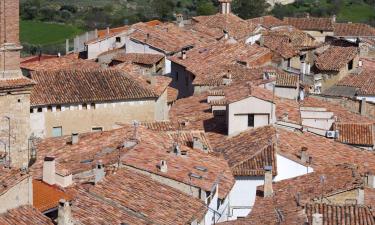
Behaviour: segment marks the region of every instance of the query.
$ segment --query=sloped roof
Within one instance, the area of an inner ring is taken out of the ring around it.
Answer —
[[[4,194],[6,192],[25,179],[29,178],[31,175],[27,173],[26,174],[22,173],[19,169],[11,168],[11,169],[0,166],[0,184],[1,182],[0,189],[0,195]]]
[[[322,71],[340,71],[340,69],[344,68],[350,60],[354,59],[358,54],[358,48],[354,47],[345,47],[335,46],[331,46],[316,58],[315,64],[316,68]]]
[[[164,57],[164,55],[158,54],[153,54],[135,53],[123,53],[115,56],[112,60],[121,62],[126,63],[134,63],[148,65],[153,65],[157,63],[163,59]]]
[[[298,86],[299,81],[299,77],[298,75],[294,75],[286,73],[278,73],[276,77],[276,86],[283,87],[290,87],[297,88]]]
[[[337,141],[339,141],[348,144],[358,145],[369,146],[374,146],[375,138],[374,128],[374,124],[354,123],[337,123],[334,125],[334,129],[339,131],[339,135]]]
[[[248,22],[254,24],[259,24],[267,28],[271,28],[274,27],[287,25],[287,23],[286,22],[279,19],[273,16],[268,16],[270,15],[266,16],[265,16],[253,18],[246,20]]]
[[[375,95],[375,69],[364,69],[364,70],[358,73],[352,74],[350,74],[339,81],[337,85],[339,86],[343,86],[347,88],[348,88],[352,87],[357,89],[356,94],[359,95],[364,96],[368,95],[370,96]]]
[[[361,23],[335,23],[334,26],[334,34],[335,36],[348,37],[375,37],[375,28],[374,28],[369,25]]]
[[[25,77],[18,77],[20,78],[8,79],[0,79],[0,91],[2,91],[12,89],[25,88],[29,88],[35,85],[36,83],[32,80]]]
[[[326,31],[333,31],[334,27],[332,18],[327,18],[311,17],[299,18],[285,17],[284,20],[287,23],[301,30],[314,30],[321,31],[319,30]]]
[[[43,182],[44,181],[37,180],[33,180],[33,206],[41,212],[44,212],[51,209],[58,207],[59,203],[59,200],[62,199],[69,201],[71,200],[71,196],[70,196],[62,190],[56,186],[53,186]]]
[[[105,101],[115,101],[133,99],[157,98],[158,96],[151,88],[143,85],[125,73],[118,70],[107,69],[107,70],[102,69],[100,70],[70,70],[48,71],[37,71],[32,73],[32,77],[37,83],[32,92],[31,97],[31,105],[35,106],[42,105],[70,104],[73,103],[85,103]]]
[[[5,225],[15,225],[13,224],[22,225],[38,224],[45,225],[53,225],[52,220],[44,215],[36,209],[30,206],[20,206],[20,207],[13,209],[7,211],[6,213],[0,214],[0,224]]]

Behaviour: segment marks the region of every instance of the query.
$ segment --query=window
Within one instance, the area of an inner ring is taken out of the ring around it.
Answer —
[[[300,61],[302,61],[300,62],[305,61],[306,57],[306,54],[300,56]]]
[[[52,134],[53,137],[58,137],[62,136],[62,127],[60,126],[58,127],[53,127]]]
[[[56,107],[56,111],[61,111],[61,105],[57,105]]]
[[[47,110],[48,112],[52,112],[52,106],[47,106]]]
[[[85,102],[83,105],[82,103],[82,108],[83,110],[87,110],[87,104]]]
[[[94,132],[99,132],[103,131],[103,128],[101,127],[93,127],[92,130]]]
[[[254,127],[254,114],[249,114],[248,117],[248,127]]]
[[[42,108],[38,108],[37,112],[38,110],[38,112],[42,112]]]
[[[96,107],[95,103],[91,103],[91,109],[95,109]]]
[[[348,70],[352,70],[353,68],[353,60],[351,60],[348,64]]]
[[[116,42],[119,43],[121,42],[121,37],[116,37]]]

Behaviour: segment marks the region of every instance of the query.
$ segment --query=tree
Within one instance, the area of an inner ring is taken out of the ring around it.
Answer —
[[[200,0],[197,4],[197,14],[200,15],[210,15],[215,14],[216,11],[217,13],[217,7],[215,7],[212,1],[208,0]]]
[[[174,18],[173,14],[175,9],[175,1],[173,0],[152,0],[151,5],[157,17],[158,18],[162,20],[169,20]]]
[[[264,0],[234,0],[233,3],[233,12],[243,19],[247,19],[262,16],[266,13],[267,9],[271,6]]]

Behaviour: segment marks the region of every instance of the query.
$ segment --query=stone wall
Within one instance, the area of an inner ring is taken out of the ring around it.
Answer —
[[[27,178],[25,174],[26,179],[23,180],[19,183],[12,187],[7,191],[1,195],[0,196],[0,202],[3,203],[7,203],[5,204],[0,204],[0,214],[5,212],[10,209],[16,208],[20,206],[27,205],[32,205],[33,203],[33,196],[32,181],[32,177],[30,176],[28,177]]]
[[[312,95],[312,97],[320,99],[325,101],[334,103],[339,105],[354,113],[361,113],[361,101],[356,99],[347,98],[341,97],[331,97],[315,95]],[[362,114],[375,119],[375,103],[369,102],[364,103],[367,105],[365,107],[366,111]]]

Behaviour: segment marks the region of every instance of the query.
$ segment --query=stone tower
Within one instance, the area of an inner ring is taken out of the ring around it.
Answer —
[[[35,82],[23,76],[20,67],[20,52],[22,48],[19,42],[19,0],[0,0],[0,158],[0,162],[11,166],[20,168],[28,164],[29,154],[30,120],[30,92]]]

